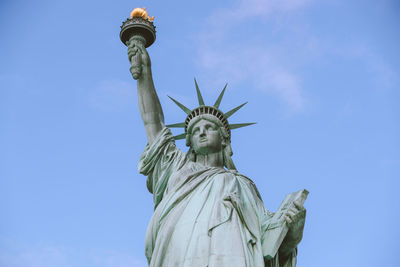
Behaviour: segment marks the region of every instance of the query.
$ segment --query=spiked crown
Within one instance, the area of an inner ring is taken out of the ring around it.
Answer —
[[[196,79],[194,79],[197,95],[199,105],[200,106],[192,110],[191,110],[176,100],[169,96],[168,97],[184,111],[187,115],[185,121],[181,123],[166,125],[167,127],[178,128],[185,128],[185,133],[175,136],[174,135],[175,140],[182,139],[186,138],[189,129],[189,125],[192,120],[202,115],[210,115],[216,118],[221,124],[225,129],[228,135],[228,139],[231,140],[231,130],[251,125],[256,123],[245,123],[229,124],[228,118],[245,105],[247,102],[240,105],[225,113],[220,110],[219,111],[219,107],[227,86],[226,84],[213,106],[205,105],[204,101],[202,96],[198,85]]]

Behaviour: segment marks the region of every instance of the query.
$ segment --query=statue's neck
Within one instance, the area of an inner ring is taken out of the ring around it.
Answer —
[[[220,152],[210,153],[206,155],[196,155],[196,162],[201,164],[205,166],[214,167],[219,167],[223,168],[224,164],[223,160],[223,156],[222,151],[218,151]]]

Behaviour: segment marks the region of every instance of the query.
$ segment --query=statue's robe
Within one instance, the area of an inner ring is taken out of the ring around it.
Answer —
[[[263,234],[267,227],[272,214],[265,210],[262,200],[253,182],[248,178],[235,171],[214,167],[207,167],[189,160],[186,154],[176,147],[171,133],[168,128],[164,128],[157,138],[151,145],[147,145],[139,161],[139,171],[143,174],[148,176],[147,185],[149,191],[153,193],[155,209],[146,234],[146,255],[150,267],[281,267],[294,267],[296,263],[296,252],[280,264],[278,255],[266,264],[262,252],[262,243],[269,240],[263,240]]]

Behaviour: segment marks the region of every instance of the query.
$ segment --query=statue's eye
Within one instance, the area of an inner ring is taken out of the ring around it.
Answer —
[[[207,130],[215,130],[215,129],[214,125],[210,124],[208,124],[205,126]]]

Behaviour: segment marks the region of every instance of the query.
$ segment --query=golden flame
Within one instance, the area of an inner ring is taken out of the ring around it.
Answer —
[[[130,15],[131,20],[134,17],[140,17],[151,22],[155,21],[154,20],[154,15],[153,17],[149,17],[147,10],[143,7],[144,8],[137,8],[133,9]]]

